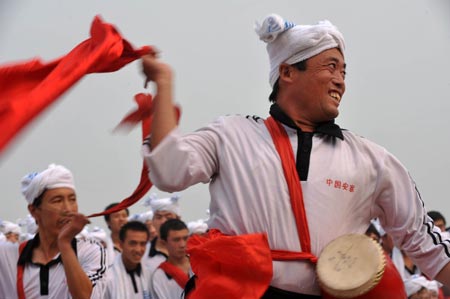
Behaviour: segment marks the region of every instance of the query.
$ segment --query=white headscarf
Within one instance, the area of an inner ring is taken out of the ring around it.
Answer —
[[[0,231],[5,235],[7,235],[9,233],[13,233],[19,235],[21,234],[21,229],[19,225],[15,223],[8,221],[5,220],[3,221],[0,220]]]
[[[148,220],[152,220],[154,214],[152,210],[148,210],[148,211],[141,213],[133,214],[128,217],[128,221],[138,221],[142,223],[146,223]]]
[[[270,63],[269,83],[273,87],[279,76],[279,66],[283,63],[294,64],[312,57],[328,49],[337,48],[344,54],[345,45],[343,36],[333,24],[327,20],[321,21],[315,25],[297,25],[285,20],[280,16],[276,14],[271,14],[265,18],[262,24],[256,23],[255,30],[261,40],[267,43],[267,51],[269,55]]]
[[[405,287],[407,294],[408,297],[418,292],[423,288],[424,288],[428,289],[429,283],[429,282],[424,276],[420,275],[414,275],[404,281]]]
[[[29,204],[32,204],[36,198],[40,196],[45,190],[50,189],[61,188],[66,187],[75,190],[74,181],[72,173],[65,167],[60,165],[50,164],[48,168],[43,171],[39,173],[35,172],[27,175],[22,179],[21,184],[21,188],[22,192],[26,199]]]
[[[187,224],[190,234],[201,234],[206,233],[206,232],[208,229],[208,224],[202,219],[198,219],[200,220],[192,221],[188,222]]]
[[[180,197],[177,193],[168,198],[164,198],[158,199],[156,195],[157,194],[153,194],[148,198],[146,200],[149,204],[153,212],[154,213],[158,211],[168,211],[180,216],[180,209],[178,201]]]
[[[38,227],[34,218],[32,215],[28,214],[25,218],[20,220],[18,224],[22,227],[25,227],[28,234],[34,234],[37,232],[38,228]]]

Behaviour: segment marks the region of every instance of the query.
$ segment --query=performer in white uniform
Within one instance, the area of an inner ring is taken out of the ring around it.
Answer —
[[[131,221],[122,226],[120,233],[120,239],[122,252],[116,256],[114,263],[110,269],[105,299],[120,299],[124,298],[131,299],[151,299],[151,283],[149,269],[141,265],[141,260],[144,255],[145,250],[149,237],[149,233],[147,227],[143,223],[136,221]]]
[[[164,244],[159,237],[159,232],[161,225],[170,219],[180,219],[180,209],[178,201],[179,199],[179,195],[175,194],[167,198],[157,198],[156,194],[151,194],[148,200],[153,213],[152,223],[156,232],[156,237],[148,244],[145,256],[142,263],[153,273],[161,263],[166,261],[168,256],[168,252]]]
[[[185,223],[178,219],[169,219],[160,227],[160,238],[167,248],[169,255],[167,261],[163,262],[155,271],[152,277],[153,297],[159,299],[177,299],[181,298],[187,283],[189,279],[193,274],[190,266],[189,259],[186,254],[186,246],[189,235],[189,231]]]
[[[450,285],[450,241],[444,241],[426,213],[422,199],[406,168],[384,148],[347,130],[343,130],[334,123],[345,88],[344,40],[337,28],[327,21],[314,25],[295,25],[271,14],[257,30],[260,38],[266,42],[271,65],[270,80],[273,90],[270,98],[274,103],[270,109],[272,120],[286,132],[291,145],[297,171],[286,175],[298,175],[303,193],[303,202],[310,239],[310,252],[300,246],[302,234],[295,216],[282,160],[264,120],[258,117],[231,116],[221,117],[211,124],[193,133],[183,135],[177,127],[172,98],[172,72],[169,66],[150,55],[143,58],[143,69],[148,81],[155,81],[158,91],[154,99],[154,119],[151,136],[143,147],[144,156],[149,167],[150,180],[160,189],[169,192],[179,191],[197,183],[209,183],[211,198],[209,228],[216,228],[229,235],[237,235],[266,232],[270,249],[310,253],[310,260],[274,260],[270,292],[281,293],[283,298],[298,298],[299,294],[319,295],[320,291],[315,274],[314,259],[330,241],[338,236],[350,233],[364,233],[372,218],[378,218],[385,229],[394,239],[397,246],[403,249],[428,276]]]
[[[44,171],[27,175],[22,181],[22,191],[28,203],[28,209],[38,225],[38,231],[33,239],[20,245],[20,250],[17,244],[0,244],[0,294],[0,298],[102,298],[104,293],[105,281],[104,277],[106,268],[105,259],[105,250],[98,242],[91,240],[79,240],[74,238],[89,221],[85,216],[77,212],[78,208],[73,178],[71,172],[62,166],[52,164]]]
[[[106,245],[108,262],[108,266],[112,265],[116,256],[121,253],[121,250],[119,236],[119,232],[121,228],[124,224],[128,222],[129,211],[128,209],[125,209],[109,214],[104,215],[105,221],[111,233],[106,240]],[[119,204],[120,203],[110,203],[105,209],[105,211]]]

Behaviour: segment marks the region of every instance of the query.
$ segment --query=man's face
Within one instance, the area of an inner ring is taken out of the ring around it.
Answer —
[[[123,243],[121,240],[122,254],[122,258],[125,265],[130,269],[134,269],[140,262],[144,254],[146,249],[146,245],[148,241],[148,236],[146,232],[142,231],[131,230],[127,230]]]
[[[166,244],[165,244],[169,254],[169,256],[177,258],[181,258],[185,256],[186,256],[186,249],[187,241],[189,237],[189,233],[188,229],[184,229],[180,230],[169,230],[167,238]]]
[[[14,243],[18,243],[19,241],[19,234],[15,234],[17,233],[10,232],[10,233],[5,234],[5,236],[7,240],[8,241]]]
[[[287,111],[294,108],[298,116],[307,123],[315,124],[326,121],[332,120],[338,116],[339,112],[338,108],[342,97],[345,91],[345,64],[344,57],[338,49],[335,48],[324,51],[306,61],[307,67],[305,71],[301,71],[293,67],[292,83],[287,86],[287,101],[290,101]]]
[[[128,215],[126,211],[127,210],[121,210],[110,214],[110,217],[108,223],[107,221],[108,226],[112,233],[116,233],[118,234],[122,226],[128,222]]]
[[[29,205],[28,207],[31,214],[36,220],[39,226],[40,231],[45,230],[48,232],[52,232],[57,235],[61,229],[67,222],[67,213],[72,212],[78,212],[78,207],[76,195],[74,190],[70,188],[57,188],[51,189],[45,191],[42,198],[41,204],[37,207],[33,205]]]
[[[441,219],[436,219],[438,220],[434,221],[435,226],[436,226],[441,229],[442,232],[445,232],[446,230],[446,226],[443,220]]]
[[[156,231],[156,233],[159,237],[159,233],[161,225],[165,222],[170,219],[175,219],[179,217],[174,213],[169,211],[156,211],[155,213],[154,211],[153,221],[153,225]]]

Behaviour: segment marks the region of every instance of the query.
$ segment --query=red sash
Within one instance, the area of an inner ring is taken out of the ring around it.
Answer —
[[[212,229],[204,236],[192,236],[188,242],[188,252],[190,256],[192,268],[197,277],[195,288],[189,298],[201,299],[213,296],[217,298],[260,298],[267,288],[272,277],[272,260],[284,261],[295,260],[308,260],[316,264],[318,258],[311,253],[311,247],[308,224],[304,207],[301,185],[296,169],[294,157],[289,139],[283,127],[270,116],[265,123],[271,135],[277,151],[280,157],[290,196],[291,204],[295,219],[301,247],[304,252],[295,252],[283,250],[269,250],[266,234],[254,234],[234,236],[226,236],[216,229]],[[270,251],[271,258],[267,256]]]
[[[174,279],[180,287],[184,290],[185,287],[188,280],[189,280],[189,276],[185,273],[178,267],[172,264],[167,261],[163,262],[159,266],[163,271]]]
[[[295,219],[301,248],[303,252],[294,252],[282,250],[271,250],[272,256],[274,260],[300,260],[309,259],[312,263],[317,263],[317,257],[311,253],[311,245],[309,231],[304,204],[301,184],[297,172],[291,144],[288,136],[283,126],[271,117],[270,117],[265,120],[265,124],[269,131],[281,160],[284,174],[289,190],[291,204]]]
[[[23,264],[19,265],[18,263],[17,272],[17,280],[16,285],[17,289],[18,299],[25,299],[24,287],[23,286],[23,280],[24,266]],[[29,241],[23,241],[19,246],[19,256],[22,254],[23,250],[28,242]]]

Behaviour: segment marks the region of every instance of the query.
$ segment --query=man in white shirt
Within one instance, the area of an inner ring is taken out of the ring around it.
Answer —
[[[116,255],[117,255],[122,251],[119,238],[119,232],[121,228],[124,224],[128,222],[129,211],[128,209],[125,209],[109,214],[104,215],[105,221],[111,233],[110,234],[106,241],[106,247],[108,255],[108,265],[112,264],[114,260]],[[118,205],[120,203],[113,203],[108,205],[105,209],[105,211],[113,207]]]
[[[164,242],[163,243],[159,237],[159,233],[161,225],[170,219],[180,219],[179,196],[175,194],[167,198],[157,198],[155,194],[152,194],[149,199],[151,203],[149,203],[153,213],[152,223],[156,232],[156,236],[149,244],[143,262],[144,265],[150,269],[151,273],[153,273],[161,263],[166,261],[168,256],[168,252]]]
[[[105,282],[104,276],[106,268],[105,259],[105,249],[98,243],[91,240],[79,240],[74,237],[90,222],[84,215],[78,213],[78,206],[73,177],[71,172],[63,166],[52,164],[42,172],[29,174],[22,179],[22,191],[28,203],[28,210],[35,219],[39,230],[32,240],[22,243],[19,248],[16,244],[0,244],[0,298],[84,298],[103,298]]]
[[[144,255],[146,247],[149,237],[149,233],[145,224],[138,221],[131,221],[122,226],[119,234],[122,252],[117,255],[112,266],[109,270],[108,284],[105,299],[120,299],[124,298],[131,299],[147,299],[151,298],[150,292],[151,290],[151,285],[149,269],[141,264],[141,260]]]
[[[149,176],[154,185],[163,191],[175,192],[200,182],[208,183],[211,196],[209,227],[228,235],[266,234],[273,260],[270,274],[270,286],[263,298],[319,298],[321,292],[316,276],[314,263],[325,246],[336,237],[351,233],[364,234],[372,218],[378,218],[398,247],[405,251],[428,276],[450,286],[450,245],[441,236],[426,213],[422,199],[406,168],[384,148],[347,130],[343,130],[333,122],[339,113],[339,106],[345,91],[345,77],[344,40],[342,34],[327,20],[314,25],[296,25],[276,15],[269,15],[257,29],[260,39],[266,42],[270,63],[269,81],[272,86],[270,116],[267,120],[256,117],[231,116],[221,117],[211,124],[193,133],[183,135],[177,127],[177,120],[172,98],[173,81],[171,68],[151,54],[143,58],[143,69],[148,81],[152,81],[158,86],[153,105],[154,112],[151,137],[143,146],[143,153],[149,168]],[[262,295],[268,286],[258,285],[258,293]],[[191,254],[192,269],[201,277],[194,265],[195,256]],[[230,272],[229,281],[238,284]]]
[[[189,236],[189,231],[185,223],[178,219],[169,219],[160,227],[160,239],[167,249],[169,255],[167,261],[160,264],[153,274],[152,278],[153,296],[154,298],[165,299],[181,299],[188,280],[193,274],[191,270],[189,259],[186,254],[186,247]]]

